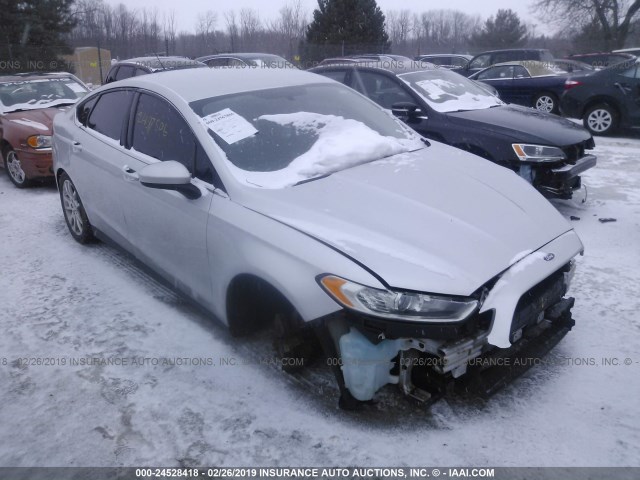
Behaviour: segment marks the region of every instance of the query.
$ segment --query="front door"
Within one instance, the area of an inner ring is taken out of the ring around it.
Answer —
[[[188,125],[179,112],[165,98],[143,92],[139,97],[132,117],[127,164],[121,181],[128,185],[126,197],[122,200],[125,217],[138,257],[188,295],[205,304],[210,303],[211,289],[211,274],[207,252],[207,225],[213,189],[207,188],[208,177],[200,173],[201,169],[198,165],[209,162]],[[202,195],[196,199],[189,199],[177,191],[145,187],[137,181],[137,173],[147,165],[172,159],[183,164],[193,174],[192,183],[200,188]]]

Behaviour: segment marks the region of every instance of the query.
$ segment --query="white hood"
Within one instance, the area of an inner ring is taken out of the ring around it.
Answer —
[[[249,189],[241,204],[304,232],[342,251],[374,272],[393,288],[457,295],[469,295],[489,280],[523,257],[571,229],[568,223],[545,198],[512,171],[460,150],[434,142],[431,147],[358,166],[298,186],[276,190]]]

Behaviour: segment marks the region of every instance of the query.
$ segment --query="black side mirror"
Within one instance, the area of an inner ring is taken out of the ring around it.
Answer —
[[[421,109],[416,105],[410,102],[399,102],[392,105],[392,112],[394,116],[404,119],[414,120],[418,118],[422,113]]]

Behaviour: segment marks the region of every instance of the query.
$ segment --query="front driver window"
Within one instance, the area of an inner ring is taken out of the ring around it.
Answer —
[[[141,94],[136,109],[133,130],[132,148],[137,151],[161,161],[174,160],[181,163],[196,177],[213,184],[213,168],[209,159],[198,143],[190,127],[174,107],[164,100],[153,95]]]
[[[139,99],[134,121],[132,147],[137,151],[161,161],[174,160],[183,164],[192,173],[195,151],[195,136],[185,121],[172,106],[165,101],[152,95],[142,94]]]

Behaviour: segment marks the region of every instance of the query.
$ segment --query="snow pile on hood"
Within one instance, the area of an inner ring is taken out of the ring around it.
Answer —
[[[476,94],[465,90],[462,94],[454,94],[453,91],[461,89],[459,85],[444,79],[430,79],[416,82],[415,85],[419,87],[418,92],[431,107],[436,111],[444,113],[462,110],[475,110],[489,108],[502,103],[498,99],[487,92]]]
[[[268,188],[282,188],[293,185],[301,181],[329,174],[375,160],[418,149],[424,146],[416,135],[408,134],[408,138],[403,139],[382,135],[361,122],[339,116],[305,112],[287,114],[262,115],[256,119],[277,123],[281,125],[291,125],[298,130],[315,132],[318,137],[316,141],[308,151],[294,159],[286,168],[271,172],[249,172],[229,164],[235,176],[252,184]]]

